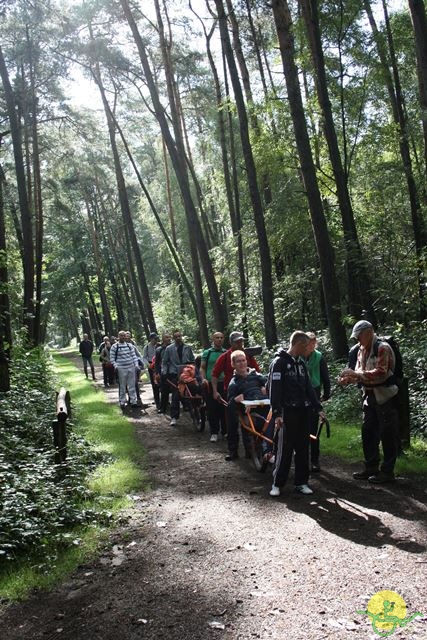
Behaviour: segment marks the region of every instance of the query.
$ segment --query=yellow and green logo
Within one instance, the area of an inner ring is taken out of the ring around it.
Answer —
[[[366,614],[371,621],[372,627],[375,633],[382,637],[389,637],[398,627],[404,628],[415,618],[424,614],[416,612],[407,617],[407,608],[404,600],[397,592],[386,590],[375,593],[369,601],[367,606],[367,610],[358,610],[357,614]]]

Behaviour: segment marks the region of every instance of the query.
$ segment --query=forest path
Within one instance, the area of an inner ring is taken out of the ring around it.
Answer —
[[[323,458],[323,471],[310,480],[315,495],[306,497],[293,493],[292,478],[279,499],[268,497],[272,474],[256,474],[248,460],[225,462],[226,442],[210,443],[208,433],[197,434],[184,413],[175,429],[151,404],[145,415],[140,412],[130,415],[138,438],[147,451],[145,466],[152,486],[148,492],[133,496],[135,508],[129,520],[111,534],[108,545],[92,562],[77,569],[68,581],[50,592],[37,593],[24,603],[11,606],[0,616],[1,640],[200,640],[223,639],[337,640],[378,638],[365,615],[355,613],[366,608],[369,598],[380,590],[394,590],[405,599],[408,615],[418,610],[425,615],[392,634],[394,639],[427,640],[427,528],[426,487],[406,478],[391,486],[375,487],[352,480],[353,468]],[[152,401],[150,386],[145,383],[142,398],[147,403]],[[117,387],[105,391],[110,402],[117,402]]]

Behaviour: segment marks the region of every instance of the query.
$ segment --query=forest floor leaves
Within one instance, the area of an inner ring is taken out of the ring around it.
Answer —
[[[402,477],[396,484],[382,487],[354,482],[351,474],[358,466],[323,457],[322,472],[309,480],[315,495],[306,497],[293,493],[292,478],[279,499],[270,498],[271,473],[257,474],[243,457],[234,462],[225,462],[226,442],[210,443],[208,433],[196,433],[184,412],[175,429],[151,404],[146,413],[139,411],[127,415],[147,453],[145,464],[151,486],[148,492],[132,494],[133,507],[126,522],[112,532],[107,545],[93,561],[78,568],[68,580],[50,592],[37,592],[25,602],[9,606],[0,616],[1,640],[118,640],[205,640],[213,638],[278,640],[377,639],[367,616],[358,614],[377,591],[388,590],[398,592],[406,602],[408,616],[417,610],[425,614],[393,634],[392,638],[427,640],[427,514],[425,481]],[[152,400],[149,385],[144,385],[142,398],[148,405]],[[110,402],[117,402],[117,387],[106,390]]]

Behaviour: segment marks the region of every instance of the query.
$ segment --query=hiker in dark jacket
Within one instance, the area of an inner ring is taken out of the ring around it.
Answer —
[[[86,378],[88,378],[88,364],[90,368],[92,375],[92,379],[95,380],[95,373],[92,355],[94,347],[92,341],[89,341],[88,334],[84,334],[83,339],[80,343],[79,347],[79,351],[82,357],[83,361],[83,365],[84,371]]]
[[[309,469],[308,457],[309,445],[310,411],[314,408],[322,418],[326,417],[313,389],[305,363],[303,359],[309,339],[306,333],[296,330],[291,336],[288,350],[280,349],[276,354],[270,366],[268,384],[273,415],[278,436],[276,461],[273,473],[273,484],[270,492],[270,496],[279,496],[281,488],[285,485],[289,472],[293,454],[295,463],[295,473],[294,482],[296,491],[306,495],[314,493],[308,485]]]

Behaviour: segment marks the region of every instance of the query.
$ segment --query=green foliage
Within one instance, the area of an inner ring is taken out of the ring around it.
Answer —
[[[54,543],[61,547],[75,543],[75,538],[69,529],[77,524],[98,522],[100,518],[88,504],[92,494],[85,484],[87,474],[106,458],[105,454],[92,451],[85,440],[70,430],[68,434],[68,457],[66,469],[54,464],[54,455],[51,423],[55,412],[55,399],[52,393],[53,382],[47,357],[41,350],[26,351],[21,347],[15,347],[11,369],[11,391],[0,395],[0,501],[2,505],[0,512],[0,559],[13,560],[22,552],[36,547],[41,551]]]
[[[392,335],[396,338],[402,354],[404,374],[408,381],[410,401],[410,413],[411,435],[427,437],[427,388],[426,384],[427,374],[427,321],[420,323],[414,323],[409,328],[405,328],[401,325],[382,327],[377,331],[378,335]],[[354,384],[344,388],[333,384],[343,366],[343,362],[335,362],[331,360],[330,346],[326,335],[320,334],[320,349],[327,355],[332,385],[333,395],[326,405],[326,409],[329,417],[345,422],[353,422],[360,419],[361,408],[360,403],[360,393]]]
[[[427,321],[420,323],[414,323],[409,329],[405,329],[402,325],[396,327],[394,331],[383,332],[385,333],[393,333],[399,343],[403,360],[404,374],[408,381],[410,401],[411,421],[411,432],[427,438],[427,326]]]

